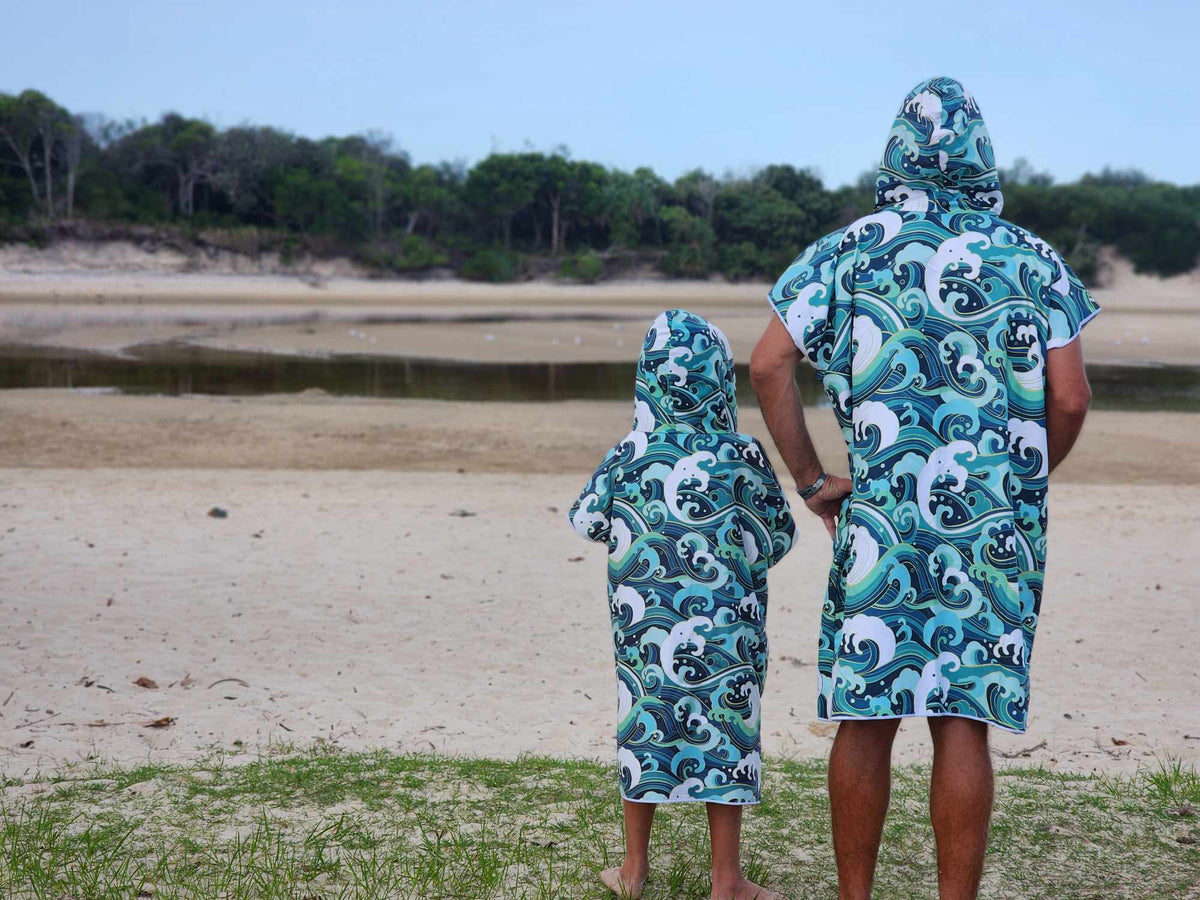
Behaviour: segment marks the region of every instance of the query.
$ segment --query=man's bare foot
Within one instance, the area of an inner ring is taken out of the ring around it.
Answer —
[[[625,871],[623,867],[613,867],[602,871],[599,876],[602,882],[621,900],[637,900],[641,897],[647,876],[645,872],[639,873]]]
[[[711,900],[785,900],[783,895],[760,886],[744,878],[740,878],[737,882],[729,885],[719,885],[714,881]]]

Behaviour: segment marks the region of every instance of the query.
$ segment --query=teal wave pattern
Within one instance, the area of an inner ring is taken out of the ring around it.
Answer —
[[[954,79],[939,77],[922,82],[907,95],[891,129],[878,175],[875,212],[812,243],[787,269],[769,293],[770,302],[801,351],[816,369],[846,439],[853,489],[839,522],[823,611],[819,651],[818,717],[832,720],[947,715],[970,717],[1018,733],[1026,728],[1030,691],[1029,667],[1041,605],[1047,534],[1046,352],[1072,340],[1099,309],[1068,265],[1046,241],[999,217],[1003,201],[988,133],[975,99]]]
[[[727,339],[714,325],[683,309],[664,311],[649,328],[637,367],[634,429],[609,451],[568,514],[577,533],[608,545],[608,591],[617,679],[617,764],[623,798],[644,802],[698,801],[731,804],[757,803],[761,795],[761,705],[767,669],[767,572],[792,546],[794,527],[786,499],[764,451],[754,438],[738,433],[734,368]]]

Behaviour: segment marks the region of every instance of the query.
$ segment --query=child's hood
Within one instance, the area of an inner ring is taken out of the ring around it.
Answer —
[[[639,358],[635,394],[635,431],[648,432],[665,426],[700,432],[733,432],[737,430],[735,373],[731,350],[726,335],[702,317],[682,309],[671,309],[660,314],[648,329]]]

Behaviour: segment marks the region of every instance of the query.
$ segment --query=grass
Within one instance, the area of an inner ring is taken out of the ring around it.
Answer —
[[[157,765],[123,768],[92,765],[35,778],[0,781],[0,896],[7,898],[366,898],[601,898],[594,872],[619,860],[621,833],[617,790],[610,767],[590,762],[527,757],[513,762],[377,752],[352,753],[319,747],[304,751],[282,750],[248,765],[230,766],[217,754],[188,766]],[[1001,771],[983,896],[990,898],[1200,898],[1200,774],[1173,759],[1131,777],[1063,775],[1036,768]],[[750,876],[784,891],[793,899],[837,897],[821,761],[768,760],[764,804],[747,812],[745,855]],[[877,896],[897,900],[936,897],[932,832],[926,816],[927,769],[898,768],[877,880]],[[652,876],[646,898],[707,898],[706,834],[702,807],[689,805],[663,808],[656,823]]]

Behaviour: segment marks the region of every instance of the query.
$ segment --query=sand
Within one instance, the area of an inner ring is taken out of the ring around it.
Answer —
[[[90,391],[0,390],[0,602],[9,622],[0,659],[0,773],[23,775],[89,759],[187,761],[216,747],[247,760],[271,742],[512,756],[527,752],[612,759],[614,703],[602,550],[578,539],[565,524],[565,511],[605,449],[630,426],[631,406],[625,402],[477,403],[330,397],[318,391],[271,397],[133,397]],[[721,322],[743,361],[767,319],[762,284],[625,282],[594,287],[357,281],[331,276],[314,287],[279,275],[168,274],[132,253],[126,269],[15,251],[0,257],[0,342],[69,346],[110,353],[161,340],[319,355],[350,351],[497,360],[632,360],[647,318],[666,306],[687,305]],[[1189,646],[1200,619],[1191,582],[1200,495],[1200,418],[1188,414],[1096,412],[1076,450],[1054,478],[1048,591],[1033,664],[1033,711],[1028,735],[995,734],[997,760],[1075,770],[1128,771],[1173,756],[1195,761],[1200,751],[1200,668]],[[814,721],[816,633],[829,545],[818,522],[802,516],[798,547],[772,577],[772,663],[763,712],[767,753],[809,756],[827,753],[833,728]],[[1107,309],[1084,336],[1089,360],[1193,363],[1200,330],[1200,279],[1145,279],[1118,268],[1109,287],[1096,292]],[[844,448],[828,410],[811,410],[817,446],[831,468],[844,470]],[[916,721],[902,728],[897,758],[926,759],[924,728]],[[746,407],[741,427],[765,437],[761,415]]]
[[[565,511],[609,438],[628,424],[626,403],[474,404],[294,396],[269,398],[131,397],[62,391],[0,391],[0,509],[0,599],[12,623],[0,661],[0,772],[24,774],[94,757],[124,761],[191,759],[215,746],[248,758],[266,744],[335,741],[338,745],[512,756],[527,752],[611,758],[613,683],[601,550],[578,539],[565,525]],[[1189,576],[1200,498],[1197,430],[1188,414],[1099,413],[1053,486],[1052,545],[1045,612],[1034,656],[1034,708],[1027,736],[996,734],[995,749],[1018,760],[1071,770],[1129,770],[1172,754],[1194,760],[1200,747],[1200,670],[1187,646],[1200,621]],[[764,717],[767,752],[807,756],[826,753],[832,729],[813,720],[815,639],[828,543],[818,523],[803,517],[798,547],[772,577],[772,664]],[[924,759],[927,743],[919,722],[902,728],[897,759]],[[834,460],[838,442],[825,410],[812,412],[822,448]],[[1177,461],[1169,471],[1148,458],[1145,433]],[[745,426],[763,433],[756,413],[747,411]],[[208,517],[213,505],[229,511],[226,519]],[[159,687],[137,687],[144,675]]]

